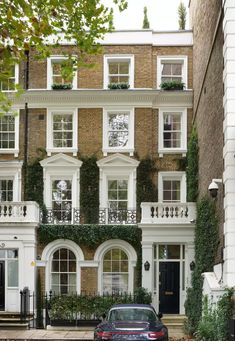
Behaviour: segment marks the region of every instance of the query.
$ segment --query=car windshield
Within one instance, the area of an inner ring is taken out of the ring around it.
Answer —
[[[118,309],[114,309],[110,311],[109,317],[109,321],[124,321],[129,320],[135,321],[133,320],[153,322],[157,320],[157,317],[154,312],[149,309],[131,308],[120,308]]]

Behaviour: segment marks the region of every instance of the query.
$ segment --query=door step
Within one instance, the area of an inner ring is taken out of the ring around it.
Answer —
[[[31,319],[30,315],[27,319],[27,321],[22,321],[21,318],[20,313],[12,312],[0,312],[0,329],[3,330],[11,330],[9,329],[25,330],[29,328],[29,323]]]

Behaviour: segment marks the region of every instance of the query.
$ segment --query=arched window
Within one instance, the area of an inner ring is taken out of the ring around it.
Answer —
[[[103,259],[103,276],[102,280],[103,286],[103,293],[121,293],[128,292],[128,282],[129,278],[128,269],[128,257],[126,253],[122,249],[118,248],[112,248],[105,253]]]
[[[51,262],[51,290],[58,294],[70,294],[76,292],[76,257],[74,253],[70,250],[66,248],[61,248],[56,250],[53,254]]]

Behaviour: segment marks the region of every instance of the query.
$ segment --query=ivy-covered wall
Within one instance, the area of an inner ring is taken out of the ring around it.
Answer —
[[[80,202],[81,216],[83,221],[87,224],[91,224],[98,223],[99,215],[99,169],[96,163],[97,160],[95,156],[91,156],[93,157],[82,158],[83,163],[80,172]]]
[[[81,247],[87,247],[94,250],[102,243],[108,240],[113,239],[120,239],[125,241],[132,245],[136,251],[138,259],[136,268],[137,282],[137,286],[141,286],[141,278],[142,256],[141,239],[142,241],[142,233],[141,229],[136,226],[110,225],[93,225],[89,224],[85,225],[45,225],[41,224],[38,230],[38,240],[40,244],[44,246],[53,241],[57,239],[66,239],[71,240],[78,244]]]

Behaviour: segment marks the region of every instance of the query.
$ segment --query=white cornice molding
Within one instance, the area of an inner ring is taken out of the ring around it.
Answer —
[[[167,91],[152,89],[115,90],[90,89],[78,90],[62,90],[58,91],[48,90],[29,90],[18,98],[16,98],[10,94],[9,97],[13,102],[14,106],[18,109],[24,109],[26,102],[29,108],[48,108],[62,105],[67,107],[90,108],[97,108],[106,106],[125,105],[132,106],[136,108],[141,107],[145,107],[156,108],[166,106],[180,106],[190,108],[193,106],[193,90],[179,91]]]

